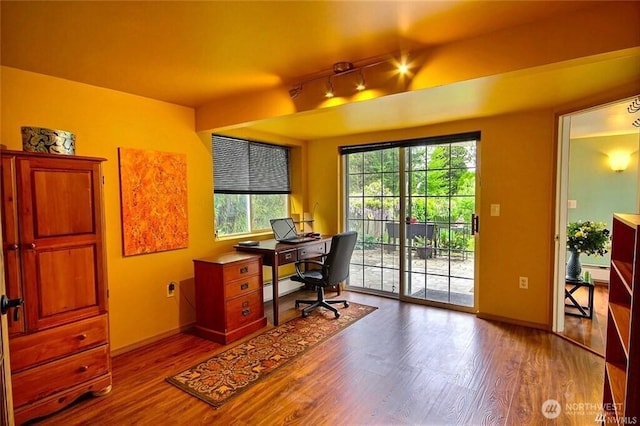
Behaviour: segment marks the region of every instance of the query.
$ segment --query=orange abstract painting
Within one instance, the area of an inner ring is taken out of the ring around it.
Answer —
[[[188,247],[187,185],[186,154],[181,154],[123,148],[119,148],[119,156],[122,224],[123,230],[123,251],[125,256],[149,253]]]

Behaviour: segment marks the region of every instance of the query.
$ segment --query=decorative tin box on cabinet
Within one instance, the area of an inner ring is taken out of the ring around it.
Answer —
[[[1,157],[3,248],[7,292],[10,298],[23,298],[24,304],[9,314],[9,343],[15,416],[17,424],[57,411],[85,393],[103,394],[111,389],[111,368],[109,350],[107,287],[105,275],[101,159],[8,151],[0,151]]]
[[[262,257],[257,255],[238,253],[229,253],[211,258],[194,260],[196,308],[196,335],[224,344],[229,343],[265,326],[267,322],[264,312],[262,272]]]

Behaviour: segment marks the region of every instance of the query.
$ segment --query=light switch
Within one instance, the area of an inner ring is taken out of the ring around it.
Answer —
[[[568,207],[569,209],[573,209],[577,208],[577,200],[568,200]]]
[[[490,211],[491,216],[500,216],[500,204],[491,204]]]

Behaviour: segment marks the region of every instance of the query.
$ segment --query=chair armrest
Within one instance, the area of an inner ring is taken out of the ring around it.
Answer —
[[[315,265],[320,266],[324,268],[324,263],[320,261],[314,260],[301,260],[303,261],[299,261],[295,262],[294,267],[295,265],[296,273],[300,276],[302,276],[303,271],[300,270],[300,266],[304,264],[305,268],[309,265]]]

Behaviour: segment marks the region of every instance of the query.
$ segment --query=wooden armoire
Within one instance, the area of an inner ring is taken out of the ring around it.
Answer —
[[[18,424],[57,411],[85,393],[104,394],[111,389],[111,363],[109,349],[106,269],[105,261],[101,159],[74,156],[2,150],[1,155],[1,176],[3,249],[7,293],[10,298],[22,298],[23,304],[9,311],[9,346],[15,419]]]

